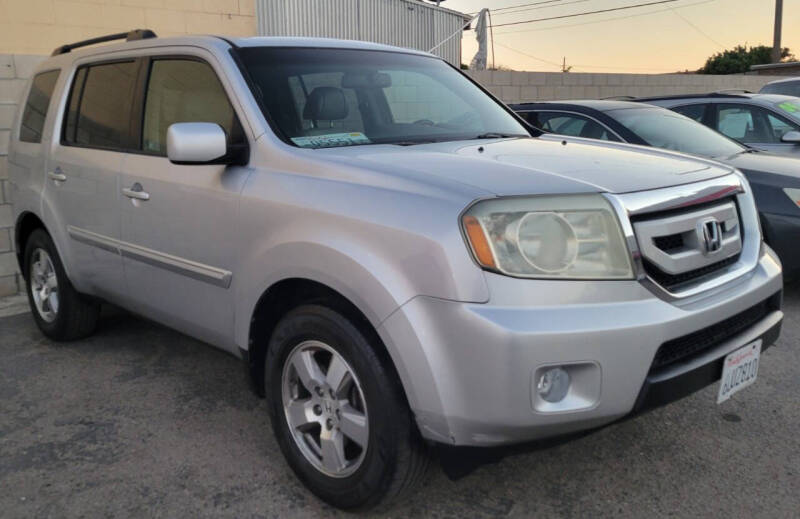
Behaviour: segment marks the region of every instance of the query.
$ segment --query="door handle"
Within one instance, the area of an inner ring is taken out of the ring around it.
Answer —
[[[129,188],[123,188],[122,193],[129,198],[139,200],[146,201],[150,199],[150,194],[144,191],[140,183],[136,182]]]
[[[56,167],[54,171],[48,172],[48,177],[53,180],[63,182],[67,180],[67,177],[63,172],[60,167]]]

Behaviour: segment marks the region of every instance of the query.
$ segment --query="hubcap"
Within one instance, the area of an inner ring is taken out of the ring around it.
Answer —
[[[40,249],[35,249],[32,255],[31,270],[29,274],[30,282],[30,288],[36,309],[41,318],[47,322],[53,322],[56,318],[59,307],[59,297],[57,276],[51,259],[47,251]]]
[[[303,342],[294,348],[285,361],[282,377],[282,398],[286,419],[295,442],[305,457],[317,470],[331,477],[345,477],[353,473],[362,463],[367,450],[369,433],[367,409],[360,383],[349,365],[338,353],[325,343],[313,340]]]

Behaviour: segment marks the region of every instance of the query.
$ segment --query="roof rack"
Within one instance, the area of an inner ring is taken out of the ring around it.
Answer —
[[[753,93],[752,91],[745,89],[723,89],[721,90],[716,91],[713,93],[720,94],[734,94],[738,93],[743,94],[748,94]]]
[[[624,95],[620,95],[618,96],[613,96],[601,98],[601,100],[611,100],[624,101],[628,101],[637,99],[637,97],[636,96]]]
[[[67,53],[74,49],[100,43],[124,39],[127,41],[134,41],[152,38],[156,38],[157,36],[154,31],[147,29],[136,29],[128,32],[118,33],[89,39],[73,43],[63,45],[57,48],[52,52],[51,56],[55,56]]]

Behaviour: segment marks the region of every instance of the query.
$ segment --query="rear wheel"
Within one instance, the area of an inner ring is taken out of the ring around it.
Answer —
[[[387,360],[377,353],[374,334],[329,308],[315,305],[306,305],[293,310],[281,320],[271,338],[267,357],[265,389],[269,399],[273,428],[282,451],[295,473],[312,492],[331,505],[345,509],[366,509],[396,498],[423,477],[428,459],[396,375]]]
[[[50,236],[43,229],[37,229],[28,238],[25,249],[24,264],[27,295],[36,324],[45,335],[54,340],[73,340],[87,336],[94,332],[99,314],[99,304],[76,291],[67,277],[60,258]]]

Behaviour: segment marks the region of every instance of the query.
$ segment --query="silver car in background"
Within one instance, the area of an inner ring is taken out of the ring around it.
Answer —
[[[55,340],[78,339],[94,332],[101,301],[109,301],[232,353],[245,361],[260,393],[267,397],[273,432],[292,470],[317,496],[337,507],[362,510],[400,496],[423,477],[431,445],[492,447],[594,428],[674,400],[720,380],[718,403],[756,380],[759,354],[777,340],[781,324],[782,273],[778,258],[762,241],[751,188],[739,171],[716,162],[638,146],[540,135],[501,103],[443,60],[425,53],[354,41],[284,38],[157,37],[148,30],[62,46],[35,72],[13,132],[9,158],[16,244],[35,321],[44,334]],[[127,42],[90,48],[84,46],[117,38]]]
[[[710,94],[684,95],[661,97],[635,98],[631,101],[648,103],[670,109],[689,117],[747,146],[777,154],[800,155],[800,98],[774,94],[755,94],[747,92],[726,92]]]

